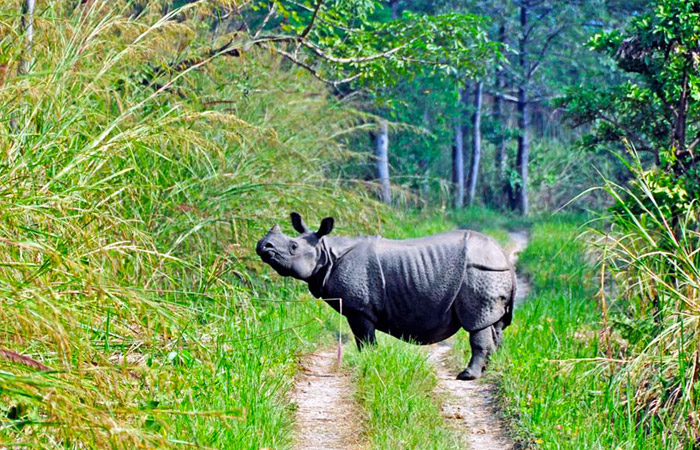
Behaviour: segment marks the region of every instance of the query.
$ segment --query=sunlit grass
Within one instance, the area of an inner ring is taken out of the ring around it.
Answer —
[[[0,88],[4,108],[0,126],[0,305],[0,443],[45,448],[129,448],[186,445],[223,448],[286,447],[290,442],[291,413],[287,396],[299,352],[313,348],[331,312],[309,298],[302,286],[265,272],[253,251],[254,242],[275,222],[285,223],[290,210],[300,210],[311,222],[334,214],[344,226],[368,229],[380,221],[382,209],[360,194],[348,192],[324,179],[324,164],[343,150],[326,137],[357,122],[354,113],[323,94],[323,87],[265,54],[248,53],[247,58],[215,60],[202,69],[179,74],[165,72],[151,85],[141,82],[154,69],[187,54],[196,54],[212,43],[200,37],[196,9],[180,11],[163,18],[160,9],[133,17],[126,2],[93,1],[77,7],[73,2],[51,1],[36,11],[38,27],[30,75],[7,76]],[[2,4],[2,27],[19,29],[16,5]],[[8,53],[3,60],[13,75],[20,53]]]
[[[622,376],[624,366],[630,362],[625,352],[628,344],[617,330],[602,327],[598,279],[599,274],[592,265],[591,258],[585,256],[586,244],[580,237],[584,222],[554,219],[535,223],[529,246],[521,255],[520,268],[532,279],[533,289],[524,305],[516,310],[513,325],[505,331],[503,346],[491,360],[489,377],[499,385],[501,403],[518,438],[551,449],[606,448],[692,448],[693,444],[683,438],[682,434],[668,432],[667,423],[671,416],[652,416],[640,411],[637,398],[645,392],[642,386],[633,387],[631,374]]]
[[[385,335],[380,335],[377,347],[359,353],[354,350],[348,354],[347,361],[352,368],[356,386],[356,397],[363,410],[365,420],[363,424],[369,448],[378,449],[414,448],[456,449],[463,448],[459,438],[446,427],[439,409],[439,399],[435,397],[433,391],[438,381],[431,364],[427,359],[425,349],[409,343],[405,343]]]

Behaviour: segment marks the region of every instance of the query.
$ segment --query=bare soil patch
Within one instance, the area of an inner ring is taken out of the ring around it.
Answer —
[[[464,444],[473,450],[499,450],[515,448],[515,443],[509,438],[505,425],[495,404],[495,389],[493,385],[477,381],[463,381],[455,379],[455,375],[459,371],[450,359],[451,346],[447,341],[429,347],[429,360],[435,365],[438,382],[437,392],[443,397],[442,412],[447,422],[457,430]]]
[[[301,360],[293,391],[293,400],[297,405],[295,420],[295,431],[294,448],[298,450],[319,450],[323,449],[334,450],[359,449],[361,445],[361,429],[357,419],[358,415],[353,398],[354,391],[349,375],[337,367],[337,353],[335,349],[325,349],[305,356]]]

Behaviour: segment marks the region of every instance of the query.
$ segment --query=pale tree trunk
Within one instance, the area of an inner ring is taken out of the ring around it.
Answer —
[[[505,181],[507,164],[506,141],[506,117],[503,110],[504,101],[503,96],[506,87],[505,76],[505,72],[499,64],[496,73],[496,94],[494,98],[493,109],[493,115],[497,128],[496,156],[495,160],[496,164],[496,168],[501,186]],[[498,39],[501,44],[504,44],[506,39],[505,30],[505,25],[503,22],[499,28],[499,34]]]
[[[462,208],[464,205],[465,190],[464,173],[464,159],[463,136],[463,129],[460,122],[456,121],[454,125],[454,139],[452,160],[453,162],[453,182],[455,187],[454,208]]]
[[[391,195],[389,174],[388,153],[388,122],[382,118],[379,125],[379,130],[376,139],[376,153],[375,153],[377,161],[377,177],[381,186],[381,200],[386,203],[391,203]]]
[[[468,89],[460,87],[458,99],[456,106],[459,113],[456,117],[453,127],[454,131],[454,139],[452,159],[454,192],[454,204],[455,208],[460,208],[464,206],[465,194],[465,175],[464,170],[465,166],[464,155],[464,127],[462,122],[463,116],[462,112],[463,105],[468,104],[469,94]]]
[[[20,63],[19,70],[20,75],[28,74],[31,66],[31,57],[34,33],[34,24],[33,17],[35,5],[35,0],[24,0],[22,7],[22,14],[21,21],[25,39],[25,49]]]
[[[520,11],[520,15],[521,35],[519,45],[519,64],[521,71],[521,78],[518,90],[518,100],[517,104],[519,129],[517,159],[516,163],[518,172],[520,176],[520,184],[517,194],[517,207],[521,214],[525,215],[529,213],[528,190],[528,181],[529,175],[528,170],[530,147],[530,140],[529,131],[530,123],[528,97],[529,71],[527,47],[527,35],[529,1],[525,0],[522,4]]]
[[[473,205],[475,198],[481,154],[481,117],[482,95],[482,89],[483,83],[480,81],[475,83],[473,105],[474,109],[471,122],[472,128],[472,156],[470,165],[469,184],[468,196],[469,206]]]

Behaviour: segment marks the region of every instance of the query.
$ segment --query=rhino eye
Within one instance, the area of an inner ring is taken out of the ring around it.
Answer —
[[[298,243],[297,243],[293,241],[290,244],[290,248],[292,252],[296,251],[298,247]]]

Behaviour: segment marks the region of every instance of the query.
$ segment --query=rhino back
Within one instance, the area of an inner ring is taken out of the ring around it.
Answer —
[[[387,296],[392,299],[402,298],[432,302],[451,301],[459,288],[466,264],[466,244],[464,232],[451,232],[424,238],[400,241],[380,240],[375,247],[385,281]]]
[[[502,248],[495,239],[474,231],[468,231],[468,251],[467,256],[470,266],[475,266],[483,269],[499,271],[505,271],[510,269],[511,265],[509,260]]]

